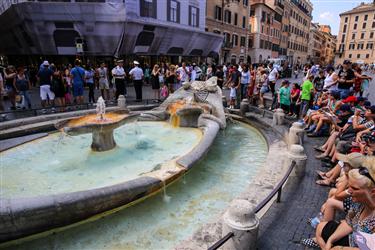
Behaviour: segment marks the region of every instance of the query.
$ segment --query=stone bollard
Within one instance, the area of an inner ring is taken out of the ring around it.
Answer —
[[[119,95],[118,100],[118,107],[125,109],[126,109],[126,97],[125,99],[124,95]]]
[[[303,177],[305,174],[307,159],[307,155],[305,154],[303,146],[295,144],[291,144],[289,150],[288,155],[289,163],[290,163],[295,160],[296,164],[293,171],[292,170],[291,176],[294,176]]]
[[[296,144],[300,144],[302,147],[303,145],[304,139],[304,135],[305,133],[304,128],[302,124],[298,122],[294,122],[290,128],[289,131],[289,145]],[[301,144],[302,142],[302,146]]]
[[[273,125],[282,125],[284,124],[284,120],[285,114],[283,110],[279,108],[277,109],[276,109],[274,114],[273,115]]]
[[[240,104],[240,112],[243,117],[246,113],[247,112],[249,111],[249,103],[248,99],[243,99]]]
[[[241,199],[236,199],[232,201],[232,202],[228,210],[224,213],[223,218],[224,223],[223,224],[222,236],[226,235],[230,232],[234,232],[234,236],[230,239],[223,245],[223,249],[231,250],[235,250],[256,249],[258,232],[259,226],[259,221],[254,212],[254,207],[249,201]]]

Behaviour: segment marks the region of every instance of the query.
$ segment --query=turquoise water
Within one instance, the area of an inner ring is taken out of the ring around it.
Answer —
[[[95,152],[91,150],[91,135],[87,134],[73,137],[58,133],[53,134],[40,140],[22,145],[10,150],[0,153],[0,168],[2,180],[0,183],[1,197],[6,198],[27,197],[85,190],[95,188],[112,185],[136,178],[141,174],[150,171],[157,166],[187,153],[198,143],[201,137],[201,133],[198,129],[188,128],[172,128],[168,123],[160,122],[140,122],[127,124],[115,130],[114,136],[118,146],[112,150],[104,152]]]
[[[199,227],[213,219],[217,218],[225,209],[231,201],[243,191],[260,169],[265,160],[267,153],[267,146],[266,142],[259,132],[253,128],[244,124],[229,124],[225,132],[221,132],[207,156],[180,180],[167,187],[166,193],[169,198],[163,200],[163,192],[147,199],[133,206],[93,222],[88,223],[42,238],[11,247],[13,249],[95,249],[172,249],[181,241],[191,236]]]

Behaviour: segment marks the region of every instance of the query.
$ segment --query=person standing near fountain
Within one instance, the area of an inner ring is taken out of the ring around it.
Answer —
[[[76,59],[75,62],[75,67],[71,70],[70,74],[73,81],[73,95],[76,101],[76,104],[82,104],[84,101],[83,95],[84,85],[85,71],[81,66],[80,68],[81,62],[79,59]]]
[[[108,70],[106,66],[105,68],[105,64],[103,61],[100,65],[100,67],[96,70],[99,77],[99,88],[101,92],[101,96],[102,96],[104,100],[110,100],[109,86],[108,77]]]
[[[133,62],[134,66],[130,71],[129,73],[133,80],[133,82],[136,94],[136,102],[138,102],[142,101],[142,86],[143,76],[143,71],[139,66],[139,62],[137,61],[135,61]]]
[[[153,95],[155,100],[154,101],[154,102],[158,102],[160,99],[160,84],[159,79],[160,73],[160,69],[158,64],[155,64],[152,71],[151,76],[151,83],[154,95]]]
[[[125,71],[123,67],[123,60],[119,60],[117,61],[117,65],[116,67],[112,69],[112,74],[115,80],[116,94],[115,92],[116,100],[117,100],[120,94],[126,96],[127,94],[127,92],[125,84],[125,79],[126,75]]]
[[[55,94],[51,91],[51,87],[53,71],[49,68],[49,63],[48,61],[44,61],[42,65],[44,67],[39,70],[39,71],[37,75],[40,85],[40,90],[41,104],[43,108],[42,112],[46,114],[45,106],[46,108],[47,95],[52,104],[52,106],[54,106],[54,102]]]
[[[179,89],[182,85],[182,83],[189,80],[189,72],[190,74],[188,67],[187,69],[186,64],[184,61],[181,66],[181,67],[178,68],[176,72],[178,76],[178,85],[177,85],[175,90]]]

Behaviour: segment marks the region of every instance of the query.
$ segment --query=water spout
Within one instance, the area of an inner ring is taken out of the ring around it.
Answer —
[[[169,203],[171,199],[171,197],[167,195],[166,190],[166,185],[165,181],[162,181],[163,185],[163,201],[167,203]]]
[[[105,111],[106,107],[104,99],[100,96],[97,101],[96,111],[97,115],[97,120],[101,120],[101,121],[105,120]]]

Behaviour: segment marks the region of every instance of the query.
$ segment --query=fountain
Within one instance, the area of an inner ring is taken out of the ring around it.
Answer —
[[[105,113],[105,103],[103,98],[99,96],[97,103],[96,112],[98,113],[95,115],[88,115],[81,117],[67,120],[56,123],[55,126],[57,129],[62,130],[69,135],[75,136],[88,133],[92,133],[92,140],[91,149],[94,151],[107,151],[113,149],[116,145],[113,134],[114,129],[119,127],[126,123],[132,122],[137,119],[137,115],[131,115],[126,112],[124,113]]]

